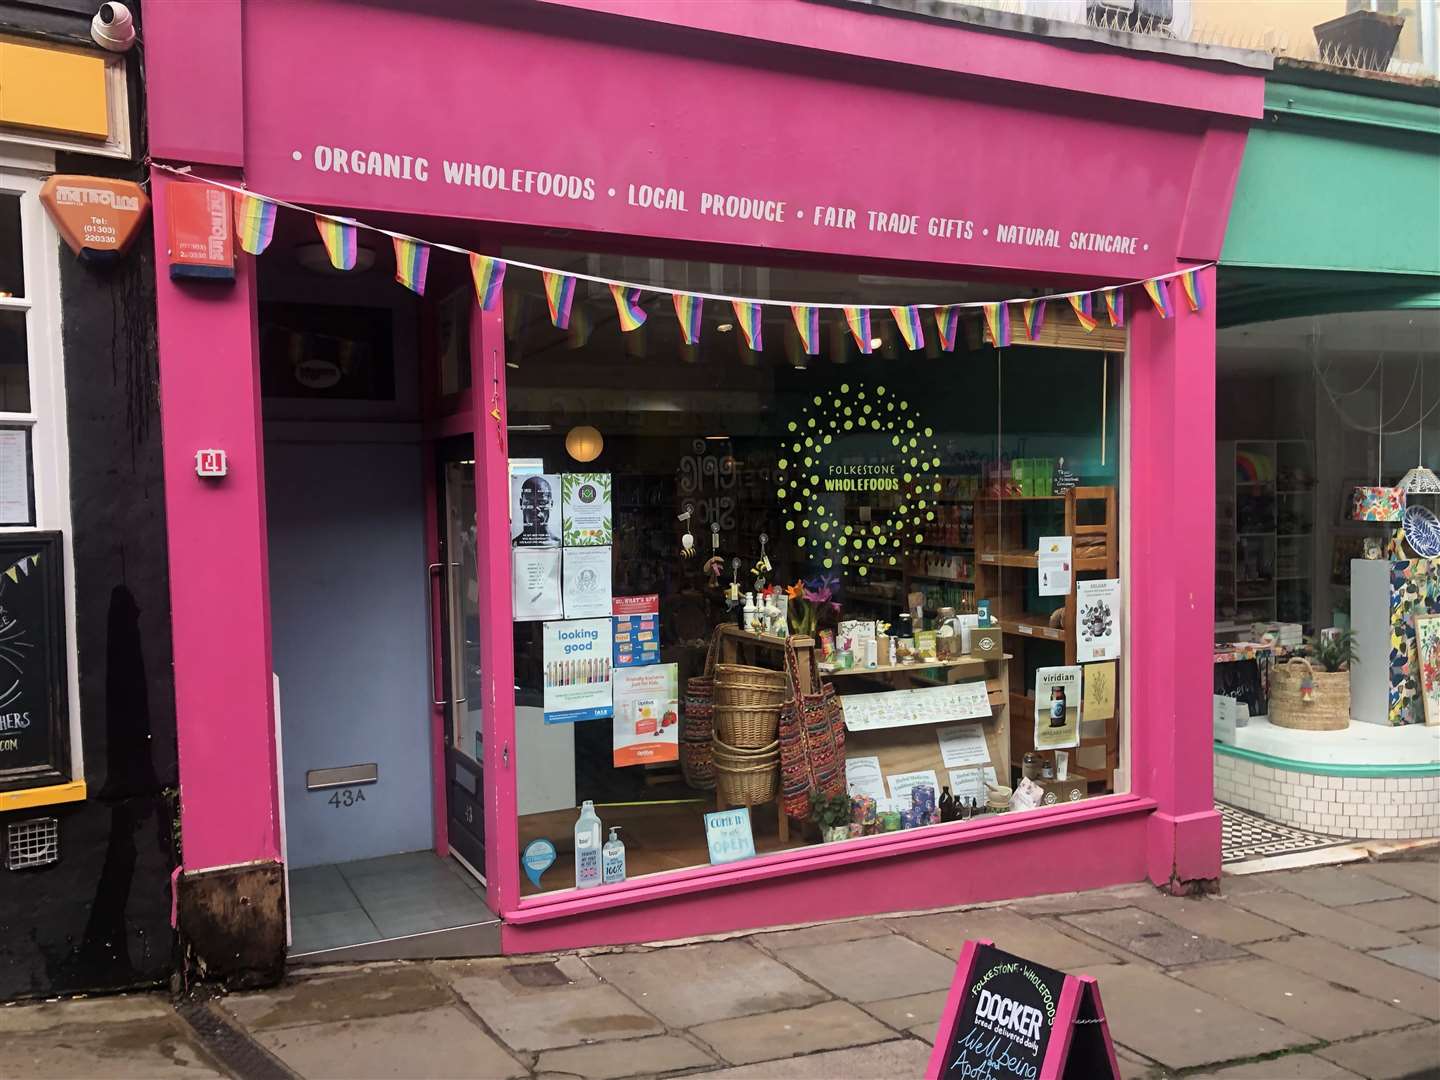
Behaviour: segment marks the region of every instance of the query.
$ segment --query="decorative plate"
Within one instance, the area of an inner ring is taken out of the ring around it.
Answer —
[[[1404,518],[1404,530],[1406,540],[1411,548],[1420,556],[1430,558],[1440,556],[1440,519],[1427,507],[1418,504],[1407,507]]]

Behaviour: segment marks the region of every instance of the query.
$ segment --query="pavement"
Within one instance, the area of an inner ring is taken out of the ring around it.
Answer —
[[[1039,963],[1097,978],[1125,1080],[1189,1077],[1338,1080],[1345,1078],[1440,1077],[1440,851],[1432,847],[1408,857],[1225,877],[1218,897],[1176,899],[1141,885],[936,912],[877,917],[689,942],[534,957],[397,963],[299,969],[279,988],[175,1007],[159,994],[0,1007],[0,1077],[309,1078],[603,1078],[684,1076],[736,1080],[922,1077],[957,953],[966,938],[984,938]]]

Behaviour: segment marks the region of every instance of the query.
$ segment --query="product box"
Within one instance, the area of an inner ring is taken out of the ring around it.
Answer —
[[[978,658],[989,659],[997,659],[1003,655],[1003,644],[1001,630],[997,627],[992,628],[978,628],[972,631],[971,655]]]
[[[1079,801],[1089,796],[1091,782],[1085,778],[1072,777],[1065,780],[1040,780],[1034,781],[1041,789],[1043,793],[1041,805],[1047,806]]]

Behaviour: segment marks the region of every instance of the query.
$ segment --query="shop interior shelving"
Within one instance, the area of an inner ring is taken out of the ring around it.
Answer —
[[[1217,443],[1216,611],[1222,621],[1235,624],[1277,621],[1311,624],[1314,587],[1315,472],[1313,446],[1309,440],[1228,440]]]

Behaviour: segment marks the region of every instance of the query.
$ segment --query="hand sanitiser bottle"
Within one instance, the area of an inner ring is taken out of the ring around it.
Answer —
[[[623,882],[626,876],[626,862],[625,845],[616,837],[620,826],[610,827],[609,838],[603,848],[603,883],[608,884]]]
[[[594,809],[593,801],[585,800],[574,830],[576,886],[580,888],[594,887],[602,883],[601,853],[602,839],[602,825]]]

